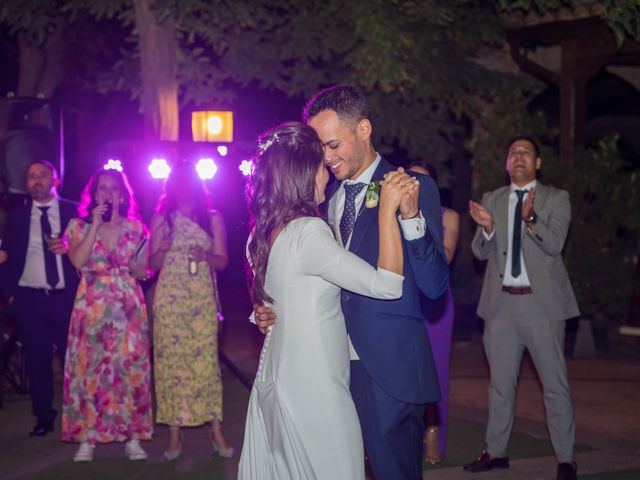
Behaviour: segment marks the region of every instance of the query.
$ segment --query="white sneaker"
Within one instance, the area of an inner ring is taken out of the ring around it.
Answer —
[[[91,462],[93,459],[93,455],[95,446],[90,444],[84,440],[80,445],[73,459],[74,462]]]
[[[125,456],[127,456],[129,460],[135,461],[138,460],[146,460],[147,456],[146,452],[142,448],[138,439],[133,439],[125,443]]]

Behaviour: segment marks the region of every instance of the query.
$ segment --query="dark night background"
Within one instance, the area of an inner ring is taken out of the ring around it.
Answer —
[[[225,2],[157,1],[146,17],[133,13],[137,1],[94,2],[66,1],[44,3],[4,1],[0,13],[0,96],[45,97],[63,117],[65,174],[61,195],[76,201],[89,176],[109,158],[120,158],[148,222],[161,189],[161,181],[153,180],[145,169],[153,156],[194,158],[216,146],[191,143],[190,115],[193,110],[233,110],[234,138],[228,157],[217,157],[219,171],[208,184],[214,205],[222,211],[228,228],[231,263],[220,279],[225,314],[244,316],[248,311],[243,265],[246,224],[242,177],[237,165],[253,153],[259,133],[285,120],[300,119],[305,100],[319,88],[336,83],[355,83],[370,96],[376,148],[398,166],[418,157],[438,166],[443,203],[461,213],[461,235],[451,275],[457,306],[456,335],[467,338],[479,329],[474,312],[482,277],[482,266],[473,261],[468,247],[474,227],[466,212],[468,201],[504,183],[502,155],[506,139],[523,130],[539,139],[543,146],[543,180],[570,191],[575,216],[565,255],[583,313],[604,338],[602,347],[608,349],[610,329],[633,320],[637,288],[639,221],[628,213],[640,209],[638,194],[640,96],[638,7],[590,1],[448,2],[372,2],[366,9],[357,2]],[[178,118],[162,118],[162,123],[177,126],[177,144],[165,141],[151,125],[155,95],[167,86],[179,109]],[[615,287],[593,287],[584,271],[622,279]],[[154,42],[145,46],[138,32],[145,23],[161,27]],[[604,252],[616,252],[613,260],[607,273],[598,258]],[[145,54],[155,54],[155,61],[144,64]],[[1,158],[2,169],[11,168],[11,162]],[[584,262],[584,249],[593,251]]]

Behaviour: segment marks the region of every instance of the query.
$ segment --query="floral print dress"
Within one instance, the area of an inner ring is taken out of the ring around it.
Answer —
[[[97,235],[89,260],[80,270],[81,277],[71,318],[64,372],[62,439],[71,442],[86,441],[92,444],[134,439],[149,440],[152,434],[152,407],[147,314],[142,290],[135,278],[130,275],[127,263],[146,233],[141,221],[125,220],[115,249],[110,250]],[[89,224],[78,218],[69,222],[65,235],[70,239],[82,240],[89,229]]]
[[[157,422],[170,425],[187,426],[197,426],[213,420],[222,421],[222,387],[218,359],[217,339],[218,321],[211,270],[205,262],[199,263],[196,275],[190,275],[188,265],[188,250],[197,244],[208,251],[211,247],[211,239],[200,226],[180,213],[175,213],[173,224],[173,242],[166,254],[156,289],[154,303],[154,364],[157,411]]]

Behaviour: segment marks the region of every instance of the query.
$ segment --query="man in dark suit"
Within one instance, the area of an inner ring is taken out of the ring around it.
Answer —
[[[27,205],[17,207],[9,213],[3,248],[7,253],[3,292],[11,309],[16,317],[19,335],[25,351],[32,409],[37,421],[29,435],[42,436],[53,430],[57,411],[53,407],[53,344],[57,347],[58,356],[64,361],[69,321],[78,281],[77,275],[67,257],[67,248],[62,237],[68,222],[76,213],[75,204],[57,197],[56,189],[60,181],[52,164],[43,160],[32,162],[27,171],[26,188],[31,198]]]
[[[570,225],[571,211],[569,196],[566,191],[541,184],[535,177],[542,164],[538,146],[534,139],[521,135],[509,141],[506,167],[512,184],[484,194],[481,204],[470,202],[470,215],[478,225],[471,247],[476,258],[488,261],[477,314],[485,320],[483,342],[490,369],[489,414],[486,436],[486,450],[475,460],[463,468],[469,472],[479,472],[497,468],[508,468],[509,462],[506,452],[514,417],[517,379],[524,349],[529,351],[544,389],[544,401],[549,432],[558,463],[557,480],[575,480],[577,468],[574,459],[575,423],[564,355],[565,320],[579,315],[578,305],[561,255]]]
[[[422,438],[425,404],[441,399],[429,338],[423,324],[419,292],[430,298],[438,298],[447,288],[449,271],[443,246],[439,193],[433,180],[427,176],[411,172],[420,182],[419,191],[402,199],[398,218],[403,234],[404,256],[404,280],[402,298],[390,301],[372,299],[344,290],[341,301],[349,338],[351,358],[351,390],[363,433],[365,448],[376,480],[422,479]],[[328,219],[338,240],[347,248],[376,267],[378,254],[378,217],[374,184],[395,168],[375,151],[371,138],[372,130],[367,99],[353,86],[343,85],[322,90],[309,100],[304,110],[304,120],[317,132],[324,147],[326,163],[338,181],[328,193]],[[277,320],[269,307],[256,306],[255,321],[263,332]]]
[[[398,219],[403,233],[404,255],[404,276],[403,295],[399,300],[389,301],[372,299],[346,291],[342,291],[342,307],[350,340],[351,362],[351,389],[363,432],[364,443],[375,479],[421,479],[423,417],[425,404],[441,399],[428,336],[422,322],[420,291],[432,299],[440,296],[447,289],[448,267],[443,247],[439,193],[431,177],[416,174],[421,186],[414,194],[405,196],[401,202]],[[324,147],[326,163],[338,181],[328,196],[328,220],[339,240],[345,247],[376,267],[378,252],[378,219],[375,196],[365,201],[369,185],[396,169],[375,151],[371,138],[372,130],[368,103],[362,92],[352,86],[342,85],[320,91],[308,101],[304,113],[305,121],[317,131]]]

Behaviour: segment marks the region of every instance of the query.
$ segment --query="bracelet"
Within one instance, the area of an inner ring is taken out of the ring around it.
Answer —
[[[402,215],[401,214],[402,219],[403,220],[407,220],[419,218],[420,214],[420,210],[418,209],[417,213],[414,216],[407,218],[402,217]]]

